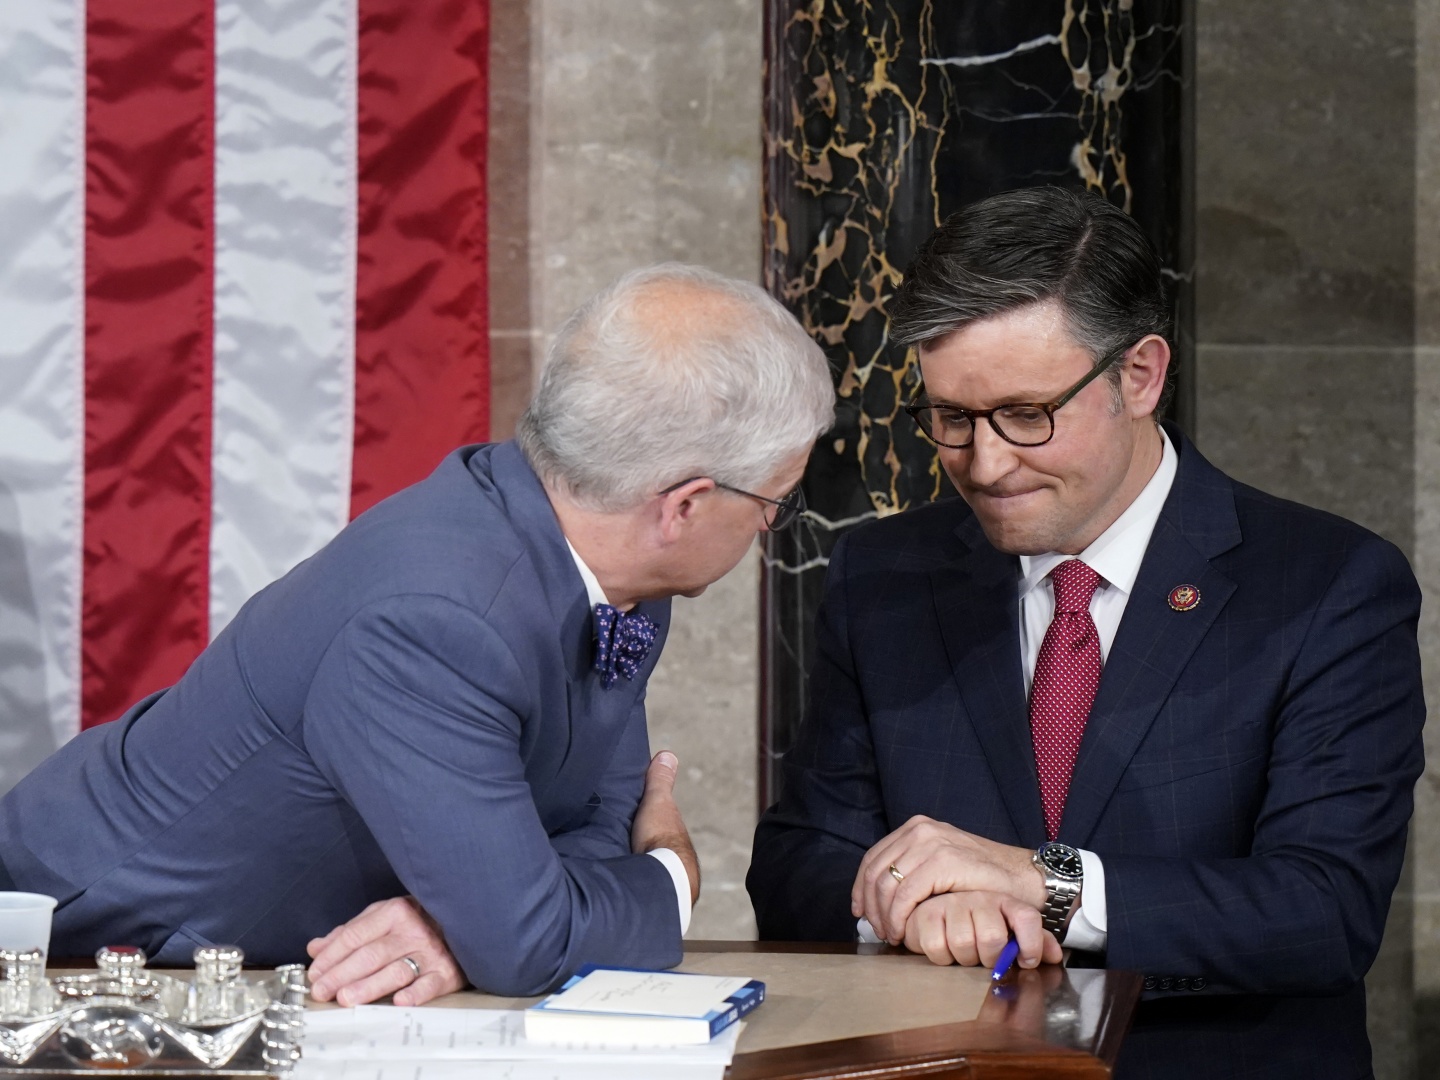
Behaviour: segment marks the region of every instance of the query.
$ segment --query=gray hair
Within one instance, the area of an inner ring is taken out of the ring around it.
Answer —
[[[891,340],[902,345],[926,346],[977,320],[1052,299],[1060,304],[1072,334],[1098,365],[1148,335],[1171,336],[1171,310],[1159,261],[1145,233],[1134,219],[1096,193],[1045,186],[1003,192],[972,204],[949,216],[918,250],[889,306]],[[1156,412],[1163,411],[1173,393],[1175,365],[1172,361],[1166,388]],[[1107,375],[1119,402],[1120,369],[1112,366]]]
[[[678,481],[700,476],[749,491],[772,480],[785,461],[810,445],[833,423],[835,391],[825,354],[788,311],[756,285],[730,279],[701,268],[669,263],[630,272],[586,302],[564,323],[548,353],[536,393],[517,425],[517,440],[538,475],[591,509],[611,511],[633,507]],[[664,311],[664,295],[672,290],[682,298],[704,296],[720,309],[695,313],[678,304],[678,321],[642,317],[638,309],[646,299]]]

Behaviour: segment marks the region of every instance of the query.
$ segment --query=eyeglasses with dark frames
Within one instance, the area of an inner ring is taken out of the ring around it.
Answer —
[[[966,449],[973,445],[976,425],[982,419],[986,419],[997,435],[1011,444],[1024,447],[1033,447],[1047,444],[1054,437],[1054,414],[1094,380],[1126,355],[1128,347],[1093,366],[1087,374],[1054,401],[1043,403],[1012,403],[985,410],[968,409],[956,405],[915,402],[904,407],[923,433],[939,446],[956,449]]]
[[[802,487],[798,486],[781,499],[777,500],[715,481],[710,477],[696,476],[678,482],[661,491],[659,495],[666,495],[696,480],[711,479],[716,488],[741,495],[778,508],[766,519],[767,529],[772,532],[782,532],[795,523],[806,510],[806,503]]]

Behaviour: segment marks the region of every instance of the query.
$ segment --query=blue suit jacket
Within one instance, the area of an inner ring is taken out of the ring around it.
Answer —
[[[57,896],[52,954],[82,956],[107,943],[139,944],[161,963],[187,963],[196,943],[235,943],[264,965],[306,960],[305,945],[381,898],[411,893],[438,921],[457,960],[475,986],[509,995],[544,992],[585,962],[664,968],[681,959],[679,919],[672,879],[657,859],[630,855],[629,832],[649,755],[642,698],[668,622],[669,602],[640,606],[661,625],[661,638],[636,679],[602,690],[592,668],[592,618],[585,591],[545,493],[517,447],[509,443],[457,450],[431,476],[362,515],[323,550],[253,598],[173,688],[144,700],[116,722],[82,733],[29,775],[0,802],[0,857],[19,887]]]
[[[1376,954],[1403,856],[1414,784],[1421,770],[1424,709],[1416,634],[1420,592],[1399,550],[1354,524],[1237,485],[1209,464],[1177,430],[1168,429],[1179,451],[1179,468],[1113,643],[1076,763],[1058,838],[1104,858],[1108,911],[1108,967],[1145,972],[1151,993],[1121,1060],[1131,1075],[1283,1076],[1281,1037],[1298,1075],[1356,1077],[1369,1072],[1362,979]],[[914,815],[926,815],[1007,844],[1035,846],[1045,839],[1019,649],[1018,560],[992,548],[964,501],[954,498],[858,529],[838,545],[829,566],[807,719],[784,765],[782,798],[759,825],[748,883],[763,937],[854,939],[849,890],[864,850]],[[1198,587],[1202,603],[1192,611],[1172,611],[1167,595],[1181,583]]]

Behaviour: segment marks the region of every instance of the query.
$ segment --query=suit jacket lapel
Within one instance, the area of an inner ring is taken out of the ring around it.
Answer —
[[[1019,844],[1038,845],[1046,836],[1030,737],[1019,648],[1017,589],[1018,564],[1015,557],[1000,553],[987,542],[977,521],[971,516],[956,531],[968,548],[959,559],[931,572],[937,616],[952,669],[970,718],[1012,820]]]
[[[507,513],[518,537],[527,545],[550,615],[563,635],[568,674],[573,678],[583,671],[590,657],[588,636],[583,636],[584,650],[577,645],[576,630],[584,623],[583,635],[588,635],[589,609],[585,588],[546,492],[516,443],[509,441],[489,447],[489,456],[482,460],[479,454],[471,459],[471,472],[482,473],[486,471],[504,502]]]
[[[501,496],[516,532],[528,547],[546,605],[555,624],[567,678],[568,738],[564,754],[557,760],[554,790],[564,789],[560,782],[574,770],[601,772],[609,760],[663,646],[668,627],[670,601],[643,602],[635,610],[656,620],[659,630],[654,648],[634,680],[619,679],[609,690],[602,689],[593,668],[594,642],[593,614],[584,585],[545,490],[517,445],[511,441],[489,447],[487,457],[477,453],[470,461],[471,473],[490,480]]]
[[[668,628],[669,601],[647,602],[636,606],[635,611],[647,615],[656,621],[658,630],[655,646],[632,681],[619,676],[608,689],[602,687],[599,675],[593,668],[593,622],[591,613],[582,595],[583,619],[575,629],[568,622],[562,632],[584,641],[584,664],[579,673],[570,675],[567,691],[570,716],[569,741],[557,771],[547,790],[559,802],[573,801],[577,794],[585,795],[608,768],[620,744],[634,708],[643,693],[663,645]]]
[[[1059,834],[1062,840],[1076,846],[1085,846],[1106,805],[1182,671],[1235,590],[1235,584],[1209,561],[1241,541],[1231,482],[1205,460],[1183,435],[1166,425],[1181,457],[1176,478],[1152,537],[1108,657],[1076,761]],[[1170,591],[1181,583],[1198,587],[1201,605],[1190,611],[1176,611],[1169,606]]]

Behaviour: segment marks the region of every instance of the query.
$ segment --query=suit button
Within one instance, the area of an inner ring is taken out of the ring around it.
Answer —
[[[1174,980],[1170,977],[1164,977],[1159,982],[1158,989],[1162,991],[1168,991],[1174,988]]]
[[[1145,977],[1143,984],[1143,990],[1154,990],[1156,986],[1157,981],[1155,976],[1151,975]]]
[[[1190,989],[1193,991],[1199,991],[1205,989],[1208,981],[1202,976],[1198,976],[1190,979]]]
[[[1187,977],[1179,977],[1174,980],[1174,989],[1178,991],[1184,991],[1190,989],[1190,979]]]

